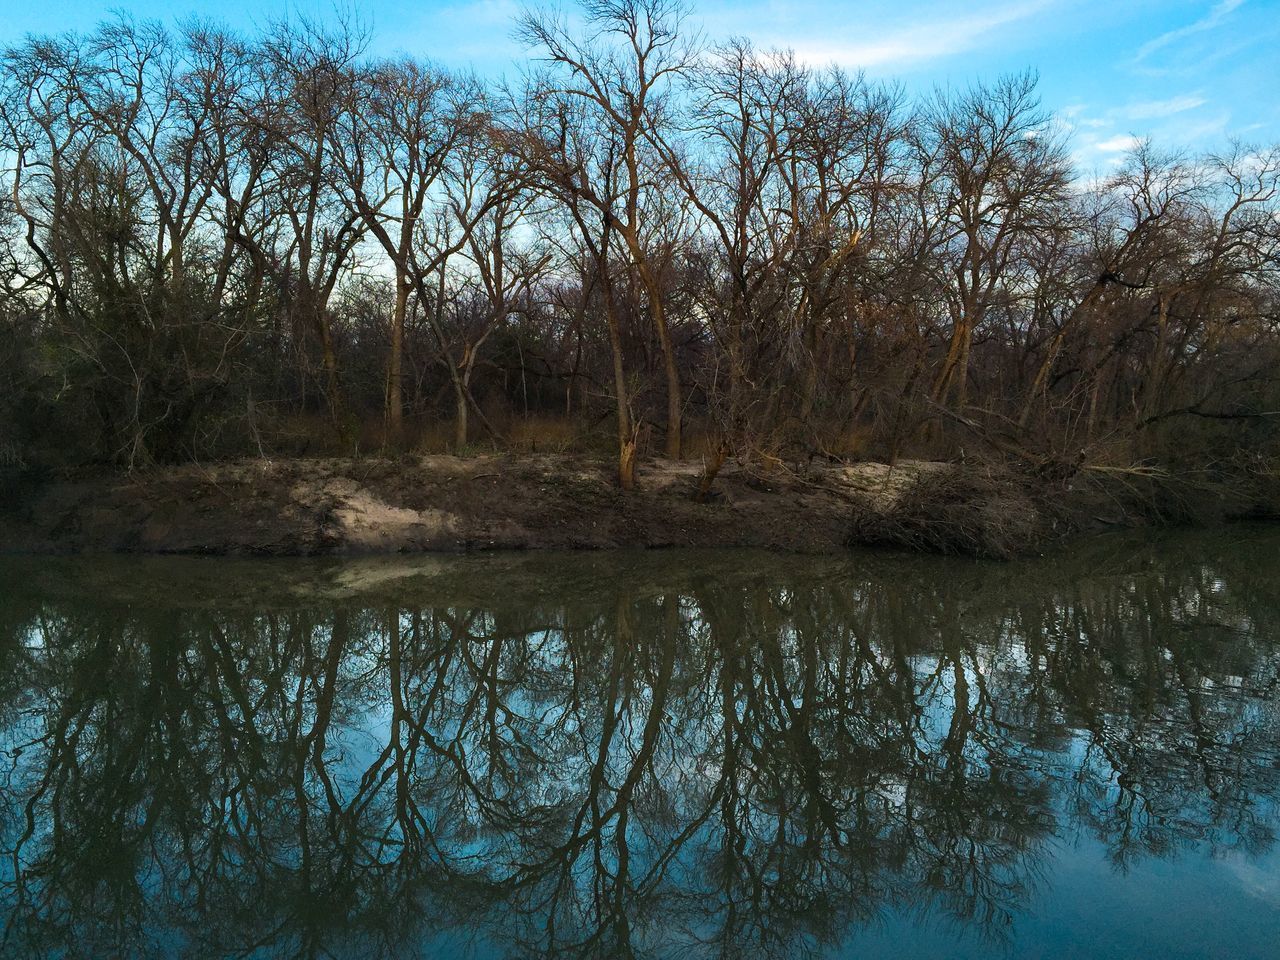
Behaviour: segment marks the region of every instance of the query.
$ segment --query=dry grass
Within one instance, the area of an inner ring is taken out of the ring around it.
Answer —
[[[541,414],[522,415],[493,410],[487,415],[502,439],[496,442],[474,417],[470,425],[471,439],[465,449],[456,449],[454,420],[450,417],[410,416],[405,419],[403,450],[426,455],[505,451],[520,453],[578,454],[610,457],[616,455],[612,417],[588,417]],[[310,412],[283,416],[261,426],[262,443],[275,455],[315,457],[388,453],[391,448],[384,418],[376,414],[350,420],[351,447],[344,449],[326,413]],[[803,430],[762,439],[759,449],[730,451],[730,459],[745,457],[795,464],[815,457],[848,460],[885,459],[874,427],[831,422],[811,424]],[[691,418],[683,426],[683,458],[697,463],[717,457],[723,434],[708,422]],[[639,456],[646,458],[662,455],[663,433],[660,424],[642,423],[638,437]]]
[[[408,446],[413,452],[421,454],[437,454],[454,453],[454,439],[455,429],[452,420],[437,420],[421,421],[414,423],[408,441]]]
[[[508,447],[519,452],[544,453],[566,453],[580,451],[590,446],[588,429],[576,419],[539,415],[511,418],[502,431]]]
[[[502,442],[495,442],[474,420],[470,425],[471,439],[466,448],[458,451],[455,439],[455,424],[451,418],[409,417],[404,424],[404,449],[419,454],[466,454],[499,450],[523,453],[595,453],[607,451],[612,437],[605,429],[592,430],[579,419],[533,415],[495,419],[494,426],[502,436]],[[311,457],[387,453],[390,447],[385,421],[376,415],[352,421],[352,449],[343,449],[327,416],[316,413],[290,415],[275,422],[270,430],[263,430],[263,440],[276,454]]]

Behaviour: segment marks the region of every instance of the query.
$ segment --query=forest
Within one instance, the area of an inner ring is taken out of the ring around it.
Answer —
[[[767,467],[821,460],[994,457],[1065,477],[1087,465],[1115,470],[1231,462],[1274,471],[1280,387],[1280,147],[1233,142],[1196,156],[1143,140],[1103,174],[1076,169],[1069,128],[1041,103],[1032,71],[924,94],[694,30],[682,0],[586,0],[566,13],[531,7],[511,26],[529,51],[522,68],[501,80],[448,71],[424,57],[374,58],[360,28],[288,21],[247,36],[198,20],[170,26],[118,17],[84,33],[30,37],[0,52],[0,461],[26,469],[142,469],[155,464],[227,459],[506,450],[608,458],[624,491],[646,458],[702,459],[709,478],[727,461]]]

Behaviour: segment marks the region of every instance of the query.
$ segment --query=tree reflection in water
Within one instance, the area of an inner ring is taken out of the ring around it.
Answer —
[[[1280,785],[1279,536],[1258,533],[1171,540],[1161,548],[1101,540],[1070,559],[1002,566],[880,556],[814,560],[750,554],[473,558],[340,565],[218,562],[7,562],[0,608],[0,888],[6,956],[403,956],[475,940],[480,956],[791,956],[838,942],[888,910],[946,915],[997,940],[1009,935],[1033,890],[1048,882],[1055,838],[1086,830],[1119,866],[1192,846],[1257,855],[1272,844]]]

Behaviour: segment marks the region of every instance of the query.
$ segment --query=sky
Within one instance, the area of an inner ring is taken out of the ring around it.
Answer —
[[[1193,151],[1218,150],[1233,136],[1253,145],[1280,143],[1280,0],[883,0],[692,0],[692,23],[709,41],[743,35],[760,47],[790,48],[807,63],[863,69],[869,77],[899,82],[910,92],[925,92],[937,85],[960,86],[1030,67],[1039,72],[1042,100],[1068,130],[1081,172],[1106,171],[1138,137],[1150,137],[1162,148]],[[382,54],[408,53],[489,76],[515,73],[531,56],[510,35],[519,0],[44,0],[0,0],[0,43],[14,42],[26,35],[88,30],[115,10],[168,23],[195,13],[243,30],[286,16],[331,19],[353,12],[371,33],[371,51]]]

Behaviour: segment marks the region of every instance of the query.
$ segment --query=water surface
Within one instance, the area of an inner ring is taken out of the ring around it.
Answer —
[[[6,957],[769,957],[1275,957],[1280,934],[1280,530],[1233,528],[1224,532],[1092,540],[1045,559],[1003,565],[878,554],[816,559],[741,552],[392,559],[356,562],[139,559],[0,559],[0,954]]]

